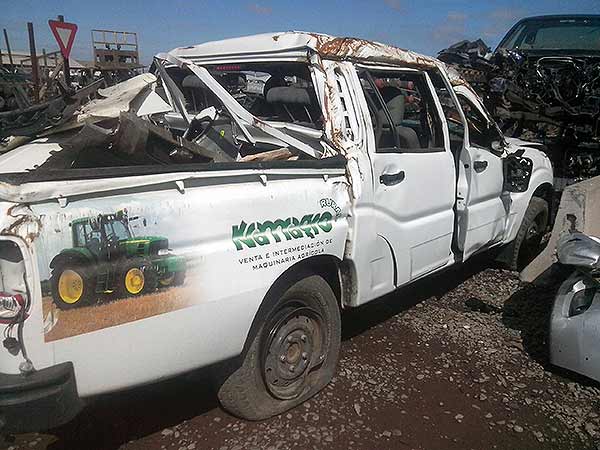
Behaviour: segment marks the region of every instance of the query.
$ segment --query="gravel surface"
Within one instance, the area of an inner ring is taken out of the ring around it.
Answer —
[[[424,280],[366,306],[344,313],[342,353],[338,371],[332,383],[310,401],[283,415],[258,423],[247,422],[232,417],[220,409],[203,373],[195,373],[154,385],[98,398],[74,422],[51,433],[19,436],[3,445],[13,449],[167,449],[184,450],[207,449],[230,450],[255,449],[530,449],[597,449],[600,436],[600,389],[596,383],[563,372],[548,365],[546,349],[547,326],[554,290],[521,285],[515,273],[498,269],[486,269],[480,260]]]

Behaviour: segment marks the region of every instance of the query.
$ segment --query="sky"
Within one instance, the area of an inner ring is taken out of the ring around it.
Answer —
[[[171,0],[56,0],[0,0],[0,28],[6,28],[13,50],[28,51],[27,22],[34,23],[37,52],[59,50],[46,22],[60,14],[64,15],[66,21],[79,25],[71,57],[83,60],[92,60],[90,32],[94,28],[137,32],[142,62],[148,64],[154,54],[177,47],[232,37],[266,32],[294,30],[321,32],[338,36],[358,37],[387,43],[433,56],[440,50],[460,40],[481,38],[493,48],[513,24],[522,17],[541,14],[588,13],[600,14],[600,0],[537,0],[533,1],[499,0],[478,1],[474,0],[445,1],[441,0],[314,0],[304,1],[282,0],[199,0],[193,1]],[[0,48],[6,51],[3,36],[0,41]]]

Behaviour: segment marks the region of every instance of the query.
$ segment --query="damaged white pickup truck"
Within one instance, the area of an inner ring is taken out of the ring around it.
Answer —
[[[503,248],[509,265],[518,266],[546,227],[553,175],[549,159],[531,143],[505,139],[469,86],[434,59],[375,42],[287,31],[178,48],[155,59],[151,72],[100,92],[105,97],[84,106],[75,119],[0,157],[0,322],[4,337],[0,360],[0,428],[3,433],[41,430],[67,422],[81,410],[83,398],[155,381],[201,367],[217,367],[219,400],[228,411],[247,419],[263,419],[299,404],[323,388],[334,375],[340,347],[340,309],[355,307],[491,248]]]

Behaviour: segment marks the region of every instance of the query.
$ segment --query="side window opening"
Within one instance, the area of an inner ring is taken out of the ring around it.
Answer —
[[[396,151],[410,153],[422,153],[444,151],[443,134],[440,120],[437,114],[433,98],[428,88],[424,74],[419,72],[396,72],[372,70],[363,70],[359,75],[369,108],[376,142],[377,151],[382,152]]]
[[[471,101],[458,92],[457,96],[466,119],[469,131],[469,139],[471,144],[488,150],[492,148],[492,143],[501,139],[501,137],[494,126],[488,120],[471,102]]]
[[[74,232],[75,238],[75,247],[84,247],[86,244],[86,235],[83,224],[79,223],[80,224],[74,224],[75,230],[75,234]]]
[[[298,125],[321,130],[323,126],[321,107],[318,102],[307,63],[247,63],[242,64],[217,65],[205,66],[213,77],[217,80],[238,103],[255,116],[265,121],[291,123]],[[187,70],[172,67],[168,72],[185,96],[187,111],[192,114],[197,113],[210,106],[221,107],[220,102],[212,92],[205,87],[201,81]]]
[[[451,151],[455,154],[461,151],[464,142],[465,126],[461,117],[458,106],[450,93],[446,84],[443,80],[437,69],[428,72],[431,80],[441,104],[447,124],[449,135]]]

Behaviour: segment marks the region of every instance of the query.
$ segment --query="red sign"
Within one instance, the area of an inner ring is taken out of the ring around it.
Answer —
[[[59,46],[61,52],[64,58],[68,59],[72,48],[75,36],[77,29],[77,25],[72,23],[63,22],[54,20],[49,20],[48,23],[53,34]]]

